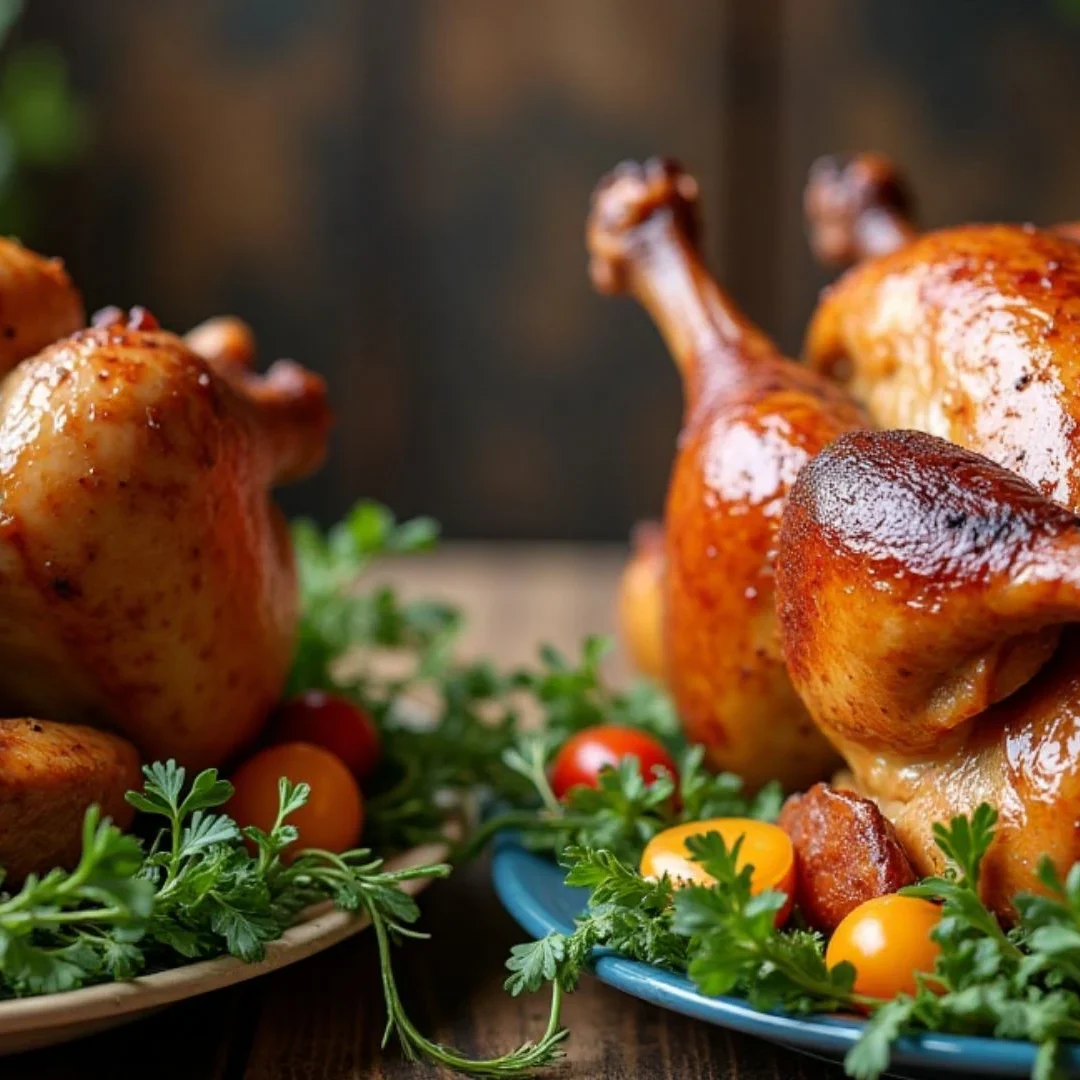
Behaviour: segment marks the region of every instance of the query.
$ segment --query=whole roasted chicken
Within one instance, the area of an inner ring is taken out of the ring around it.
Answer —
[[[752,786],[776,775],[792,786],[818,779],[833,762],[833,751],[811,721],[788,680],[778,640],[773,589],[778,525],[788,489],[801,467],[835,436],[866,421],[839,387],[791,362],[745,317],[705,269],[697,249],[697,183],[675,164],[657,161],[621,165],[595,191],[587,232],[593,282],[602,292],[629,292],[649,311],[665,339],[682,376],[685,393],[684,422],[667,499],[662,599],[664,674],[689,737],[706,745],[711,765],[738,771]]]
[[[1080,518],[1010,471],[944,440],[915,431],[847,433],[807,464],[791,491],[781,530],[777,582],[781,634],[792,680],[816,721],[844,755],[862,793],[872,796],[892,822],[919,872],[940,871],[942,857],[932,840],[931,825],[989,802],[1000,812],[1000,826],[982,876],[985,899],[1006,918],[1015,892],[1037,888],[1036,868],[1044,852],[1065,869],[1080,857],[1080,590]]]
[[[322,381],[291,363],[276,363],[265,376],[256,376],[232,356],[205,361],[142,311],[127,317],[111,311],[93,327],[63,338],[16,367],[0,388],[0,713],[103,725],[122,731],[149,759],[174,757],[192,767],[218,763],[252,739],[283,686],[291,656],[298,607],[293,562],[285,522],[268,498],[268,488],[313,470],[323,456],[329,416]]]

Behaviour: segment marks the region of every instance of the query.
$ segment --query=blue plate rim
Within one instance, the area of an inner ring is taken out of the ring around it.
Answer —
[[[789,1047],[840,1060],[857,1039],[866,1022],[835,1015],[805,1017],[779,1012],[762,1012],[751,1007],[745,1000],[730,996],[710,998],[700,994],[686,976],[600,950],[593,961],[592,972],[601,981],[635,997],[709,1023],[774,1041]],[[580,908],[582,891],[565,886],[561,869],[551,860],[522,846],[512,834],[499,834],[493,847],[491,876],[495,890],[505,909],[526,932],[538,939],[551,931],[568,932],[573,928],[567,917],[544,902],[543,895],[555,892],[564,908]],[[981,1077],[1030,1075],[1038,1049],[1031,1042],[964,1035],[921,1034],[904,1037],[894,1047],[891,1068],[910,1067],[925,1070],[943,1069],[953,1074],[978,1073]],[[1066,1048],[1063,1065],[1080,1076],[1080,1044]]]

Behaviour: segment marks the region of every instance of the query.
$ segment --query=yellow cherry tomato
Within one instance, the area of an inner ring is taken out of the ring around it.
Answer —
[[[776,924],[781,926],[791,912],[795,890],[795,865],[793,845],[789,837],[779,826],[749,818],[718,818],[684,824],[667,829],[653,837],[644,850],[640,865],[641,875],[655,880],[666,874],[678,884],[712,885],[716,881],[691,856],[686,847],[686,838],[711,832],[719,832],[730,849],[741,836],[742,840],[737,866],[751,865],[751,891],[756,894],[772,889],[788,895],[788,902],[777,914]]]
[[[887,895],[866,901],[847,915],[836,929],[827,947],[826,962],[830,968],[846,960],[856,968],[855,993],[889,1000],[902,992],[914,994],[916,990],[916,973],[932,973],[940,948],[929,935],[941,918],[941,907],[924,899],[899,895]]]
[[[288,822],[298,828],[299,838],[289,849],[318,848],[340,853],[355,847],[360,837],[364,816],[363,799],[356,781],[344,763],[328,750],[309,743],[293,742],[271,746],[258,752],[239,766],[232,778],[234,793],[227,806],[228,813],[242,826],[254,825],[267,832],[273,827],[278,811],[278,783],[282,776],[296,783],[306,782],[311,788],[308,802],[288,817]]]

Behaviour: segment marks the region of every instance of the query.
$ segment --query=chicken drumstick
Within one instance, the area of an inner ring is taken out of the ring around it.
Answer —
[[[665,677],[690,738],[706,745],[712,766],[737,771],[753,786],[775,775],[791,786],[808,783],[826,772],[834,756],[796,696],[784,668],[777,635],[773,585],[776,533],[786,492],[802,465],[839,432],[864,424],[863,416],[838,388],[783,358],[767,337],[747,320],[704,268],[696,247],[697,184],[675,164],[653,160],[642,165],[625,163],[598,185],[587,228],[592,278],[600,292],[630,292],[651,313],[679,368],[685,388],[684,422],[666,505],[666,565],[664,589]]]

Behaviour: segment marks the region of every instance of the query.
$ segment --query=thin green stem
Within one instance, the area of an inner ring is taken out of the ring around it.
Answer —
[[[557,982],[553,985],[549,1018],[544,1034],[537,1043],[527,1042],[505,1055],[488,1059],[470,1059],[458,1051],[435,1042],[422,1035],[409,1018],[401,1002],[391,966],[391,944],[384,916],[373,907],[369,907],[379,950],[382,986],[388,1011],[388,1021],[383,1043],[395,1031],[406,1055],[414,1060],[423,1057],[467,1075],[498,1078],[526,1075],[535,1069],[553,1063],[561,1056],[559,1045],[569,1033],[561,1027],[562,990]]]
[[[490,818],[480,826],[451,852],[450,859],[452,863],[465,862],[479,854],[496,833],[505,829],[510,829],[536,833],[540,833],[587,827],[593,820],[585,815],[568,815],[560,809],[559,817],[539,817],[535,811],[525,810],[510,811]]]

